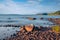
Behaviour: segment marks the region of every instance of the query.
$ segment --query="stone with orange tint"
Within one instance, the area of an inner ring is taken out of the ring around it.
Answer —
[[[31,25],[25,25],[25,29],[27,32],[31,32],[32,31],[34,27],[33,24],[29,24]]]

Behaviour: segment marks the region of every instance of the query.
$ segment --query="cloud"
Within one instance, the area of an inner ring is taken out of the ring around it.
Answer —
[[[28,1],[23,3],[19,2],[15,2],[12,0],[5,0],[1,2],[0,5],[0,14],[33,14],[37,13],[41,12],[39,13],[46,12],[52,12],[58,10],[58,8],[49,6],[41,5],[40,2],[42,0],[28,0]]]
[[[37,10],[39,9],[29,8],[29,7],[34,5],[29,4],[19,4],[19,5],[14,2],[11,0],[4,0],[4,2],[0,3],[0,13],[7,14],[26,14],[30,13],[28,14],[32,13],[33,14],[39,12]]]

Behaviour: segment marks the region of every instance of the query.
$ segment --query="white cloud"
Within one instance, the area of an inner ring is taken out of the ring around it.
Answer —
[[[7,14],[29,14],[27,13],[32,14],[30,13],[34,14],[40,12],[38,10],[40,9],[36,8],[39,7],[34,4],[36,3],[29,3],[29,2],[25,4],[19,4],[19,5],[14,2],[11,0],[6,0],[2,3],[0,3],[0,13]],[[36,7],[34,7],[35,5]]]
[[[4,0],[4,2],[0,3],[0,13],[7,14],[33,14],[41,12],[51,12],[53,9],[54,11],[56,10],[51,7],[46,6],[42,5],[35,1],[30,1],[32,0],[28,1],[26,2],[28,3],[17,3],[11,0]],[[40,1],[42,0],[37,0]]]

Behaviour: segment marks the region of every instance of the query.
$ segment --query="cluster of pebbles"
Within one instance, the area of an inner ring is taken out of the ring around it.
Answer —
[[[47,27],[41,27],[41,26],[40,27],[36,27],[32,25],[27,25],[20,28],[20,31],[17,32],[17,34],[15,34],[9,38],[8,38],[6,40],[60,40],[60,33],[56,33],[52,31],[50,28],[47,28]],[[29,28],[31,28],[29,29]],[[30,30],[30,29],[32,29]]]

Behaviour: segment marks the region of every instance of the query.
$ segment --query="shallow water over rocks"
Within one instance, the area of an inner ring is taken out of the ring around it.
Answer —
[[[12,34],[16,33],[16,31],[19,31],[20,30],[19,27],[10,27],[8,26],[8,27],[3,26],[3,25],[8,25],[9,24],[9,25],[12,25],[13,24],[13,25],[21,25],[22,26],[22,25],[26,25],[26,24],[33,24],[37,26],[44,26],[44,27],[48,27],[53,25],[53,23],[47,20],[47,18],[60,18],[60,16],[46,16],[46,15],[20,15],[20,16],[18,16],[16,15],[16,16],[11,16],[11,15],[10,16],[2,16],[0,15],[0,39],[6,38],[5,37],[10,37]],[[36,18],[36,20],[29,20],[27,17]],[[40,18],[43,18],[43,20],[40,19]],[[2,26],[1,26],[2,25]]]

